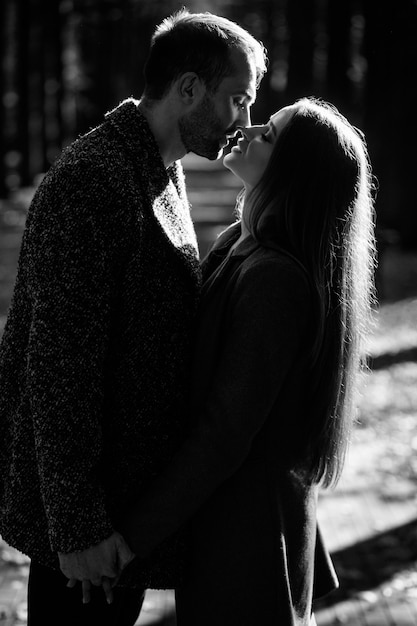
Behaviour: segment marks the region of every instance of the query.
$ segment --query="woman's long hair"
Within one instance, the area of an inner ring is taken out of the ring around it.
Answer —
[[[311,464],[310,471],[312,480],[328,486],[337,482],[343,466],[351,426],[355,413],[357,380],[364,357],[363,341],[370,323],[375,263],[373,196],[373,184],[370,164],[363,135],[348,122],[332,105],[309,97],[296,102],[294,114],[280,135],[264,175],[256,187],[244,197],[245,209],[242,218],[254,238],[263,245],[279,245],[298,259],[308,273],[313,297],[313,321],[308,359],[309,366],[311,419],[307,425]]]

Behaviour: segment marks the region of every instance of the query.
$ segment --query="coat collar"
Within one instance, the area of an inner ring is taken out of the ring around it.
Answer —
[[[207,259],[211,256],[218,257],[225,257],[229,254],[229,257],[240,258],[244,258],[250,255],[255,250],[260,247],[260,244],[249,234],[233,251],[229,252],[234,243],[239,239],[241,232],[241,224],[240,220],[230,226],[220,234],[209,254]]]
[[[212,282],[211,279],[215,278],[215,280],[222,276],[229,265],[233,264],[237,266],[257,250],[274,251],[277,255],[284,256],[291,259],[303,272],[308,282],[310,282],[309,274],[304,266],[299,259],[286,249],[275,243],[261,244],[250,234],[239,244],[231,252],[230,249],[239,238],[241,233],[241,224],[240,220],[230,226],[220,234],[213,247],[203,262],[203,276],[205,280]]]
[[[249,235],[232,251],[230,249],[240,236],[241,232],[241,227],[240,220],[226,229],[219,237],[216,241],[212,249],[204,261],[202,266],[204,282],[202,292],[202,296],[206,298],[214,293],[226,276],[232,283],[239,270],[240,264],[256,250],[260,248],[260,246],[253,237]]]
[[[169,181],[169,172],[171,169],[175,172],[179,164],[175,164],[166,170],[157,143],[146,119],[140,111],[138,107],[140,101],[130,98],[120,103],[117,107],[109,112],[105,116],[106,120],[111,124],[121,138],[130,158],[134,164],[135,170],[139,172],[146,170],[147,181],[150,186],[154,188],[156,192],[161,191],[165,188]]]
[[[105,115],[107,120],[116,131],[121,139],[136,172],[143,192],[147,199],[153,215],[164,233],[168,243],[172,248],[176,255],[192,274],[193,281],[199,284],[200,274],[198,248],[196,237],[190,214],[190,207],[187,199],[183,171],[180,162],[176,162],[166,169],[156,141],[147,121],[138,108],[139,101],[131,98],[124,101],[117,107]]]

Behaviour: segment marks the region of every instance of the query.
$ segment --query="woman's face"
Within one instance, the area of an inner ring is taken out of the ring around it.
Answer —
[[[241,179],[246,189],[251,189],[257,184],[264,172],[271,156],[275,144],[278,140],[283,129],[294,114],[296,109],[295,105],[291,105],[280,110],[271,117],[268,124],[260,126],[252,126],[240,130],[242,137],[238,140],[237,144],[232,150],[224,159],[223,163],[229,169],[239,178]]]

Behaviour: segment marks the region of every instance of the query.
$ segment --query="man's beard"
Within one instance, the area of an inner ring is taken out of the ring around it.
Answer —
[[[182,116],[179,120],[179,128],[181,139],[188,153],[193,152],[198,155],[213,160],[217,159],[222,151],[222,142],[226,137],[226,131],[217,115],[211,98],[205,97],[194,111],[186,115]]]

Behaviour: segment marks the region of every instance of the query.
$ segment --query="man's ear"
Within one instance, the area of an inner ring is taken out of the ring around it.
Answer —
[[[183,74],[182,74],[178,81],[177,87],[178,93],[183,103],[188,105],[193,104],[200,99],[205,90],[204,86],[197,74],[193,72],[188,72]]]

